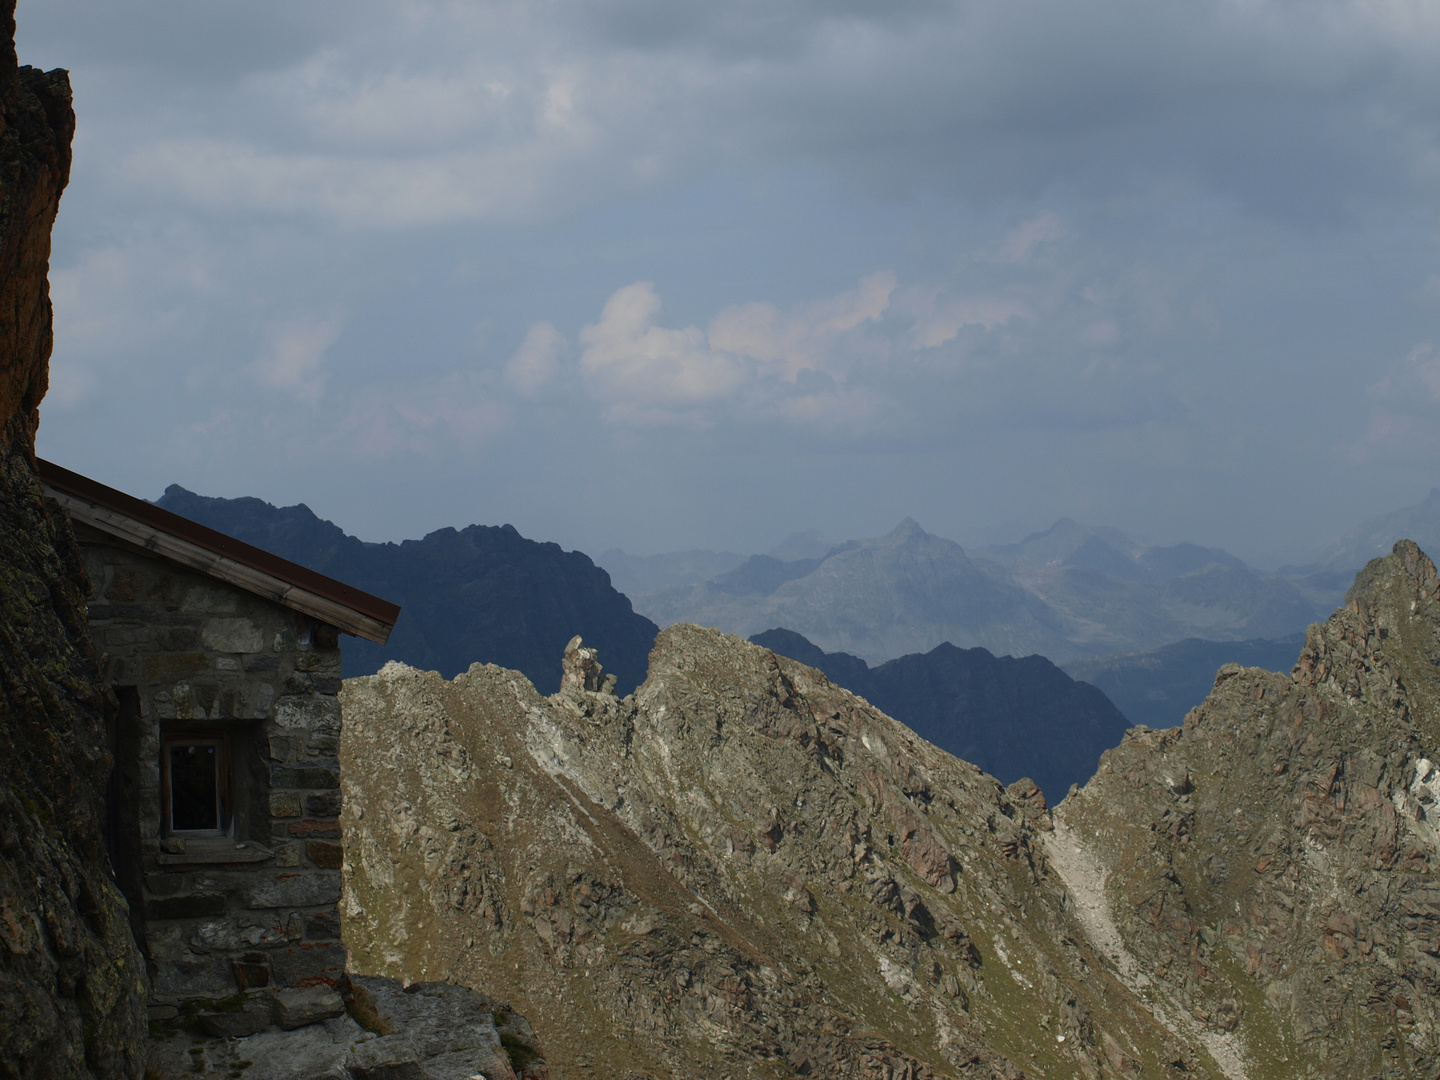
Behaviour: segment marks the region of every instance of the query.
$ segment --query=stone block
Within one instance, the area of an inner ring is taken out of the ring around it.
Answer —
[[[146,892],[153,897],[171,897],[194,891],[196,886],[195,875],[186,873],[161,873],[146,874],[144,883]]]
[[[333,910],[326,912],[319,912],[307,914],[304,918],[304,935],[307,940],[339,939],[341,934],[339,919],[337,913]]]
[[[192,894],[148,899],[145,904],[145,918],[150,921],[212,917],[225,914],[226,902],[224,895],[196,895]]]
[[[344,1003],[339,993],[331,987],[317,987],[280,990],[274,996],[275,1020],[282,1029],[291,1030],[328,1019],[344,1015]]]
[[[317,840],[309,840],[305,846],[306,855],[316,866],[326,869],[341,869],[343,865],[343,848],[339,843]]]
[[[213,618],[206,621],[201,632],[201,640],[204,647],[211,651],[229,653],[257,653],[264,648],[267,634],[249,618]]]
[[[186,591],[181,607],[182,611],[190,613],[215,614],[220,613],[229,614],[237,611],[239,598],[236,590],[225,586],[204,584],[191,586]]]
[[[146,950],[153,960],[178,960],[188,957],[190,951],[187,947],[184,929],[178,926],[172,926],[148,927],[145,936]]]
[[[315,818],[326,818],[335,819],[339,817],[341,806],[341,797],[338,791],[319,794],[312,794],[305,797],[303,804],[306,815]]]
[[[140,644],[147,642],[151,636],[151,629],[147,627],[128,627],[124,628],[107,629],[104,633],[103,638],[106,645],[112,647]]]
[[[315,734],[304,739],[304,747],[303,752],[308,758],[333,759],[338,755],[339,740],[338,736],[329,734]]]
[[[248,990],[262,988],[268,986],[271,981],[271,972],[268,962],[259,962],[251,961],[248,957],[244,960],[232,961],[233,973],[237,985],[243,990]],[[249,954],[262,956],[264,954]]]
[[[296,668],[304,671],[340,674],[342,660],[340,651],[336,649],[304,651],[297,654],[295,662]]]
[[[299,768],[284,766],[271,766],[270,786],[275,789],[334,789],[339,787],[338,764],[334,770],[323,767],[307,767]]]
[[[254,909],[312,907],[337,904],[340,893],[340,875],[333,871],[282,874],[270,876],[259,876],[243,893],[245,906]]]
[[[308,943],[298,942],[285,949],[273,951],[271,955],[271,969],[278,985],[293,987],[333,987],[344,977],[347,955],[346,948],[338,942],[322,943]]]
[[[231,918],[202,923],[194,931],[189,940],[189,948],[196,953],[208,953],[213,952],[231,954],[237,952],[280,943],[286,940],[283,928],[276,925],[262,925],[249,920]]]
[[[323,821],[307,820],[290,824],[288,828],[288,833],[293,836],[301,836],[318,839],[339,839],[342,833],[336,820]]]
[[[341,713],[337,698],[327,695],[289,695],[277,700],[274,710],[274,721],[280,728],[299,729],[338,735],[341,723]]]
[[[197,1015],[196,1020],[202,1031],[215,1038],[244,1038],[265,1030],[272,1025],[271,1011],[267,1002],[259,1001],[253,1007],[248,1000],[243,1008],[237,1011],[203,1012]]]
[[[145,656],[143,663],[144,678],[150,682],[174,683],[208,670],[210,666],[209,657],[203,652],[167,652]]]
[[[302,865],[302,849],[299,843],[281,843],[274,847],[275,856],[274,865],[278,867],[289,868],[296,868]]]
[[[342,686],[343,680],[337,675],[316,673],[312,675],[312,682],[317,692],[332,695],[338,694]]]
[[[279,658],[273,655],[261,655],[248,658],[245,663],[245,672],[264,672],[277,671],[279,667]]]
[[[160,1003],[183,1001],[197,998],[220,999],[232,995],[235,991],[229,962],[219,957],[189,957],[179,960],[154,960],[151,984],[152,995]]]
[[[269,798],[270,812],[271,816],[279,818],[296,818],[301,816],[301,797],[298,792],[290,791],[271,792]]]
[[[167,651],[195,651],[199,643],[199,632],[197,628],[188,626],[170,626],[156,629],[154,641],[160,649]]]

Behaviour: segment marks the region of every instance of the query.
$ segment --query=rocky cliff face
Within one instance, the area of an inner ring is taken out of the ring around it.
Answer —
[[[124,904],[110,874],[102,839],[103,795],[109,771],[105,731],[105,704],[86,630],[83,572],[64,512],[43,501],[32,465],[38,403],[45,392],[51,341],[47,272],[50,230],[68,174],[74,121],[66,73],[18,67],[13,49],[13,1],[0,7],[0,245],[0,437],[0,946],[0,1074],[19,1077],[139,1076],[143,1068],[144,968],[130,933]]]
[[[1132,987],[1165,999],[1173,1016],[1215,1039],[1229,1039],[1253,1077],[1435,1077],[1440,1071],[1440,890],[1436,877],[1440,822],[1440,586],[1432,561],[1407,540],[1360,573],[1340,612],[1311,629],[1292,675],[1226,665],[1208,699],[1168,732],[1138,729],[1104,759],[1096,778],[1059,810],[1051,847],[1095,935],[1113,942],[1119,972]]]
[[[680,624],[659,635],[646,681],[632,697],[614,697],[592,651],[572,642],[560,691],[547,700],[517,673],[479,664],[451,681],[397,664],[344,684],[342,762],[346,854],[342,915],[354,969],[416,981],[447,977],[506,997],[534,1023],[553,1077],[978,1077],[1221,1076],[1204,1043],[1174,1036],[1093,940],[1045,851],[1049,816],[1034,787],[1010,788],[945,753],[811,669],[735,637]]]

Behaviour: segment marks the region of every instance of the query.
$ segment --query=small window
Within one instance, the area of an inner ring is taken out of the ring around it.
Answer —
[[[230,826],[228,761],[224,739],[220,737],[176,734],[165,737],[162,755],[162,789],[165,830],[167,835],[227,835]]]

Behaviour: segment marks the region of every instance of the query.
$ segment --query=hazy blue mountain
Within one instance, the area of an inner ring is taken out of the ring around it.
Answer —
[[[1316,582],[1294,582],[1253,570],[1225,550],[1186,543],[1164,546],[1148,545],[1115,529],[1091,529],[1066,518],[1016,544],[981,549],[987,557],[971,556],[954,542],[930,535],[910,518],[885,537],[836,545],[822,557],[787,560],[758,555],[705,581],[632,593],[637,608],[663,626],[686,620],[748,636],[775,625],[788,626],[829,652],[850,652],[874,664],[908,653],[927,652],[943,642],[1009,655],[1042,654],[1056,661],[1149,648],[1191,637],[1238,640],[1283,637],[1329,612],[1328,596]]]
[[[1305,641],[1303,632],[1279,640],[1211,641],[1193,638],[1145,651],[1075,660],[1062,666],[1069,675],[1101,689],[1132,723],[1163,729],[1180,724],[1187,712],[1210,694],[1218,668],[1227,662],[1287,673],[1292,668]]]
[[[645,556],[630,555],[618,548],[605,551],[597,560],[598,565],[609,573],[613,586],[630,597],[672,587],[690,585],[709,580],[736,568],[746,561],[746,556],[734,553],[698,549]]]
[[[1094,773],[1101,753],[1118,744],[1130,723],[1098,688],[1075,680],[1042,656],[998,657],[982,648],[962,650],[947,642],[926,653],[903,656],[872,668],[856,655],[824,652],[801,635],[783,628],[752,635],[750,641],[823,671],[835,683],[857,693],[934,744],[986,770],[1007,784],[1026,776],[1038,784],[1053,804],[1063,798],[1072,784],[1083,784]]]
[[[1141,542],[1117,529],[1087,527],[1069,518],[1061,518],[1048,529],[1030,534],[1017,543],[978,547],[973,552],[974,557],[983,558],[1008,566],[1021,561],[1042,565],[1061,563],[1081,549],[1093,538],[1126,555],[1133,557],[1145,548]]]
[[[1402,539],[1413,539],[1424,552],[1440,551],[1440,488],[1433,488],[1421,503],[1384,514],[1363,522],[1323,549],[1316,561],[1318,565],[1300,568],[1283,568],[1295,572],[1326,570],[1336,573],[1350,572],[1346,580],[1346,587],[1356,571],[1372,559],[1389,555],[1396,541]]]
[[[816,528],[793,533],[765,554],[782,561],[793,561],[807,559],[821,559],[831,552],[836,544],[828,540]]]
[[[512,526],[448,528],[400,544],[363,542],[315,515],[305,504],[279,508],[255,498],[225,499],[204,497],[172,484],[158,502],[163,508],[401,605],[402,612],[386,647],[348,638],[344,650],[344,675],[372,674],[391,658],[437,671],[449,679],[475,662],[491,662],[523,672],[545,694],[558,689],[563,648],[575,633],[600,650],[605,669],[617,675],[620,692],[627,692],[643,680],[657,626],[633,611],[629,600],[612,587],[609,576],[585,555],[523,538]]]
[[[1022,654],[1068,648],[1060,623],[1045,603],[1007,579],[1002,569],[976,565],[954,542],[929,534],[908,518],[887,536],[839,546],[823,559],[781,563],[768,557],[757,557],[728,576],[697,585],[662,590],[636,597],[637,608],[664,625],[684,620],[744,635],[785,624],[831,651],[848,651],[877,662],[910,652],[927,651],[948,640],[968,647],[983,644],[994,652]]]

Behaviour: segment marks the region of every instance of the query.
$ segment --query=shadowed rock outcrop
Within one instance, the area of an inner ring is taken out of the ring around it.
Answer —
[[[13,3],[0,4],[0,244],[0,341],[0,1075],[19,1077],[135,1077],[143,1071],[144,968],[128,926],[127,911],[111,877],[103,840],[103,795],[110,767],[105,734],[106,703],[86,629],[84,575],[67,517],[42,498],[33,463],[33,440],[47,380],[52,331],[47,275],[51,228],[68,175],[74,122],[67,73],[18,67],[13,46]]]

